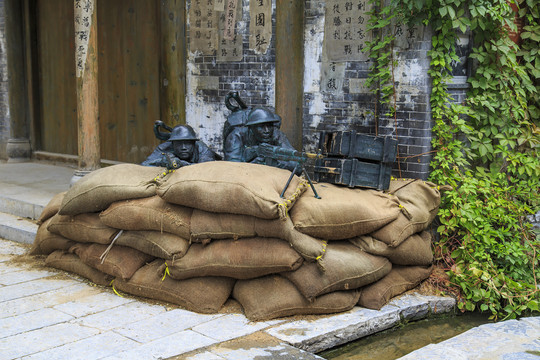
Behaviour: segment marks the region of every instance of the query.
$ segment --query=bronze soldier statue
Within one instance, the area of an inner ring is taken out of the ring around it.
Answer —
[[[148,166],[166,167],[169,169],[174,169],[193,164],[216,160],[216,155],[208,146],[198,139],[192,127],[188,125],[179,125],[172,129],[167,141],[159,145],[141,165]],[[162,136],[157,138],[165,139]],[[156,123],[156,126],[161,125]],[[162,127],[164,125],[160,122]]]
[[[224,145],[224,161],[246,162],[264,164],[293,171],[296,165],[295,161],[288,161],[265,158],[261,156],[258,147],[263,144],[273,145],[284,149],[295,150],[289,142],[285,134],[278,129],[282,119],[278,115],[267,109],[258,107],[251,110],[247,118],[246,126],[239,126],[234,128],[229,134],[225,140]]]

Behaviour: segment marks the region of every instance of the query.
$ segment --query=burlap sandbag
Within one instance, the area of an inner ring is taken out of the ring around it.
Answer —
[[[266,237],[282,239],[288,241],[295,250],[305,259],[311,261],[322,261],[326,245],[325,241],[317,239],[302,233],[295,229],[290,217],[283,219],[275,219],[271,220],[258,218],[253,216],[221,213],[212,213],[195,209],[191,219],[191,240],[194,242],[207,242],[213,239],[235,239],[247,237]]]
[[[314,263],[305,263],[295,271],[282,273],[283,276],[290,280],[307,299],[312,299],[318,296],[335,291],[356,289],[379,280],[390,272],[392,266],[388,259],[368,254],[357,247],[347,242],[330,242],[327,247],[324,259],[324,271]]]
[[[317,199],[312,196],[302,196],[291,210],[290,215],[296,229],[303,233],[322,239],[331,240],[338,240],[347,239],[366,234],[378,229],[396,219],[400,211],[399,204],[396,198],[375,190],[355,189],[325,183],[317,185],[317,190],[322,199]]]
[[[66,193],[67,192],[62,192],[55,195],[44,208],[41,213],[38,219],[37,220],[37,224],[39,225],[46,221],[48,219],[55,215],[59,210],[64,197]]]
[[[61,215],[57,214],[53,216],[47,228],[49,231],[63,236],[74,241],[87,243],[110,244],[118,230],[108,226],[101,221],[98,213],[86,213],[73,216],[67,215]]]
[[[242,305],[245,315],[249,320],[256,321],[267,320],[275,318],[295,315],[326,314],[341,312],[349,310],[355,306],[359,295],[358,291],[354,290],[350,291],[339,291],[320,296],[312,301],[308,301],[298,290],[293,283],[279,275],[269,275],[269,276],[248,280],[238,280],[233,291],[233,297]]]
[[[420,180],[400,179],[396,180],[391,180],[388,192],[396,197],[405,211],[399,214],[397,219],[372,233],[370,235],[379,240],[391,246],[397,246],[410,236],[427,228],[437,214],[440,201],[440,193],[437,186],[432,183]]]
[[[189,241],[174,234],[156,231],[123,231],[115,242],[115,244],[123,246],[128,246],[155,257],[163,259],[172,259],[179,258],[185,255],[189,246]]]
[[[400,265],[411,265],[424,266],[431,265],[433,261],[433,254],[431,246],[431,235],[427,230],[423,232],[411,235],[397,247],[392,247],[367,235],[356,238],[350,240],[351,243],[370,254],[388,258],[393,264]]]
[[[77,255],[61,250],[57,250],[53,252],[46,258],[45,263],[47,266],[77,274],[99,285],[105,286],[109,286],[114,277],[98,270],[84,263]]]
[[[48,255],[56,250],[67,250],[76,243],[75,242],[60,235],[51,232],[46,229],[52,219],[50,218],[38,227],[35,239],[31,248],[28,255]]]
[[[69,251],[76,254],[84,263],[107,274],[124,279],[128,279],[141,267],[155,258],[149,255],[129,247],[114,245],[109,248],[105,245],[97,244],[85,244],[81,243],[73,246]]]
[[[286,241],[272,238],[247,238],[238,240],[223,240],[215,241],[205,246],[201,244],[192,244],[184,257],[167,262],[169,272],[171,277],[178,280],[206,276],[224,276],[239,279],[249,279],[275,273],[297,269],[303,262],[302,258]]]
[[[221,213],[243,214],[268,219],[284,218],[296,200],[306,189],[306,182],[295,175],[284,195],[285,199],[279,197],[290,175],[290,171],[269,166],[247,163],[242,163],[223,161],[196,164],[177,171],[158,187],[157,194],[168,202],[212,212]]]
[[[121,201],[114,203],[101,213],[100,217],[103,223],[118,229],[129,230],[147,230],[162,231],[175,234],[185,239],[190,239],[190,225],[192,209],[168,203],[158,196],[139,199]]]
[[[83,213],[96,212],[106,209],[112,203],[120,200],[140,198],[152,196],[156,194],[156,179],[165,172],[165,168],[143,166],[134,164],[119,164],[102,168],[94,171],[78,180],[66,193],[62,202],[59,212],[62,215],[75,215]]]
[[[113,284],[116,289],[130,294],[147,298],[169,302],[180,306],[188,310],[200,313],[215,313],[219,311],[228,298],[232,291],[235,281],[234,279],[223,277],[209,277],[188,279],[179,281],[166,276],[160,272],[163,264],[163,260],[157,258],[156,260],[142,267],[133,275],[129,281],[125,281],[121,279],[115,279]]]
[[[361,289],[361,293],[358,304],[363,307],[378,310],[390,301],[390,299],[408,290],[412,289],[418,285],[424,280],[430,276],[432,270],[432,266],[427,267],[413,266],[399,266],[395,265],[392,269],[390,273],[380,280]]]

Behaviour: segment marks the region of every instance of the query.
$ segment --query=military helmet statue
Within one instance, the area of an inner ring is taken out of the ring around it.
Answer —
[[[197,141],[198,139],[192,127],[188,125],[178,125],[172,129],[171,134],[168,140],[170,141],[181,140],[190,140]]]
[[[247,127],[248,126],[265,123],[281,123],[281,118],[280,116],[265,108],[254,108],[249,114],[246,123]]]

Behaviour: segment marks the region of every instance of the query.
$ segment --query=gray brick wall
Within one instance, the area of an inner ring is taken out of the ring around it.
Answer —
[[[217,55],[203,55],[191,52],[188,46],[188,67],[187,78],[188,88],[186,116],[186,121],[195,128],[201,139],[211,146],[216,152],[221,153],[223,141],[222,136],[223,125],[230,112],[224,105],[224,99],[230,91],[238,91],[243,101],[249,106],[265,106],[273,109],[275,105],[275,8],[272,17],[272,37],[267,52],[263,54],[257,54],[249,48],[249,24],[250,20],[249,7],[249,1],[239,0],[238,4],[242,6],[242,18],[237,22],[236,31],[242,38],[243,57],[241,61],[232,61],[222,62],[218,61]],[[217,79],[217,85],[213,84],[212,89],[202,88],[198,85],[205,78],[212,78],[213,82]],[[188,17],[188,39],[190,35],[190,21]]]
[[[4,0],[0,0],[0,160],[7,160],[6,149],[7,142],[10,136],[10,122],[8,100],[8,86],[7,61],[5,31],[5,13]]]
[[[379,118],[378,135],[390,135],[398,139],[398,160],[395,164],[393,172],[394,176],[426,179],[429,173],[431,132],[431,121],[429,101],[429,95],[431,91],[429,78],[427,72],[429,65],[427,53],[431,45],[429,29],[423,29],[416,34],[417,39],[405,48],[395,48],[394,56],[399,61],[395,71],[396,95],[396,118]],[[308,149],[315,152],[320,130],[335,131],[350,129],[365,134],[376,134],[376,126],[374,114],[375,108],[375,96],[367,90],[356,93],[352,93],[350,83],[356,79],[368,79],[370,61],[345,62],[345,75],[342,91],[335,93],[325,93],[318,79],[306,75],[304,107],[303,142]],[[325,3],[319,0],[308,0],[306,4],[306,27],[305,31],[307,72],[315,73],[322,67],[322,57],[320,52],[314,52],[313,48],[321,48],[324,28]],[[388,110],[382,107],[381,114],[385,114]]]

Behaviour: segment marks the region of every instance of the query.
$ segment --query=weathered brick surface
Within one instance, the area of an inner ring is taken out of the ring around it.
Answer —
[[[305,84],[304,112],[303,137],[305,147],[312,151],[316,150],[318,134],[321,130],[336,131],[349,129],[366,134],[390,135],[398,139],[399,147],[399,157],[394,167],[393,175],[403,177],[426,178],[429,172],[431,132],[431,119],[429,101],[430,83],[427,71],[429,64],[427,52],[430,48],[430,33],[425,28],[423,38],[414,41],[408,49],[396,49],[394,54],[399,63],[394,71],[396,98],[396,117],[388,118],[381,117],[377,125],[375,121],[375,96],[367,90],[352,94],[350,84],[355,79],[368,79],[370,61],[346,62],[343,91],[335,94],[326,94],[318,83]],[[318,0],[306,1],[306,47],[318,46],[324,30],[324,4]],[[322,59],[306,59],[308,71],[322,66]],[[382,106],[379,113],[384,114],[389,110]],[[305,54],[314,54],[308,49]]]

